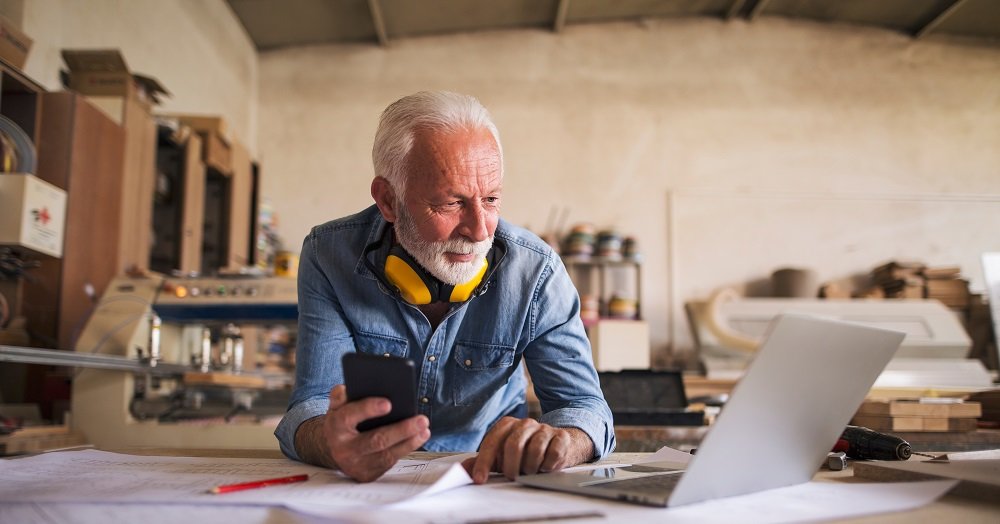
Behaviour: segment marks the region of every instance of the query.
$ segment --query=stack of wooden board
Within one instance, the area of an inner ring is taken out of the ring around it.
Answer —
[[[37,452],[55,449],[85,445],[86,441],[82,436],[74,432],[66,425],[57,426],[33,426],[19,429],[8,435],[0,436],[0,455],[12,455]]]
[[[869,400],[863,403],[852,420],[852,424],[878,431],[949,432],[975,431],[978,425],[978,418],[982,415],[981,405],[977,402],[968,402],[957,399],[935,399],[924,399]]]
[[[995,389],[991,390],[977,392],[970,395],[969,400],[980,403],[982,407],[982,413],[979,420],[987,422],[986,427],[1000,427],[1000,389]]]

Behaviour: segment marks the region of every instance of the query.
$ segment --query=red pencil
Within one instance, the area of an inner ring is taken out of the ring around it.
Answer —
[[[285,484],[298,482],[302,482],[308,480],[308,474],[302,474],[285,477],[225,485],[217,486],[208,491],[213,494],[219,494],[265,487],[273,485]]]

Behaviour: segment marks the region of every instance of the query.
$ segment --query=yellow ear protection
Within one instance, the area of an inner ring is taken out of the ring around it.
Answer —
[[[389,289],[394,291],[406,302],[415,305],[422,305],[434,302],[447,302],[460,303],[485,290],[485,283],[495,270],[506,251],[502,243],[495,239],[494,246],[483,260],[479,270],[473,278],[462,284],[452,285],[442,282],[428,272],[421,266],[399,245],[393,242],[392,229],[390,225],[382,238],[366,247],[363,254],[365,263],[380,282]],[[375,251],[374,261],[368,256]],[[379,260],[385,260],[384,264],[379,265]]]
[[[386,278],[399,292],[402,299],[411,304],[420,305],[436,302],[463,302],[468,300],[485,275],[489,264],[484,257],[479,270],[473,278],[467,282],[457,285],[452,285],[442,282],[428,273],[399,245],[395,245],[391,249],[384,266],[384,274]]]

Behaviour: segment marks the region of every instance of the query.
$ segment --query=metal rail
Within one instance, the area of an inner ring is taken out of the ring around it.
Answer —
[[[180,376],[191,369],[186,366],[159,362],[154,366],[136,359],[120,356],[83,353],[71,351],[21,347],[15,346],[0,345],[0,362],[9,362],[87,368],[106,369],[148,374],[159,376]]]

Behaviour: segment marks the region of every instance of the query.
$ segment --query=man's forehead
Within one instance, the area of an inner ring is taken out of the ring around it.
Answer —
[[[412,168],[421,169],[431,168],[436,171],[440,168],[447,170],[449,166],[453,168],[460,165],[475,166],[481,169],[500,169],[499,149],[491,133],[486,129],[460,129],[456,130],[424,130],[415,134],[413,146],[408,156]]]
[[[485,127],[436,128],[426,127],[415,128],[413,136],[414,140],[414,146],[443,143],[453,143],[457,141],[477,141],[482,140],[490,142],[495,147],[497,146],[496,141],[489,129]]]

